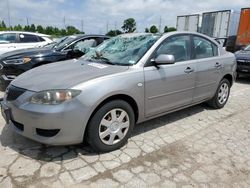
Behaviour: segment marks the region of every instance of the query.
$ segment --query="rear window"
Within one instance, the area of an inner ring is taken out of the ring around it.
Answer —
[[[45,40],[45,39],[39,36],[37,36],[40,42],[46,41]]]
[[[36,35],[26,34],[19,34],[20,43],[28,43],[39,42],[39,40],[37,36]]]

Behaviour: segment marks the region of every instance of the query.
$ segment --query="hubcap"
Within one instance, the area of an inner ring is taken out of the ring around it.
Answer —
[[[126,135],[128,131],[130,124],[129,116],[128,115],[126,111],[116,108],[118,109],[113,109],[106,113],[102,119],[99,128],[99,136],[101,140],[104,144],[111,145],[115,144],[121,141]]]
[[[220,87],[218,95],[218,101],[220,104],[224,104],[227,100],[229,93],[229,88],[228,84],[224,83],[220,86]]]

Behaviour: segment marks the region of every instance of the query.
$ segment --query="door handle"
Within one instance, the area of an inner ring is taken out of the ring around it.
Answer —
[[[216,62],[214,66],[214,67],[219,69],[220,68],[223,66],[218,62]]]
[[[194,72],[194,69],[190,67],[187,67],[184,71],[185,73],[189,73]]]

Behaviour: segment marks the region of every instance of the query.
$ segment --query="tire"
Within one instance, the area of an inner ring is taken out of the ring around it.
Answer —
[[[209,106],[210,106],[216,109],[220,109],[224,107],[228,100],[230,93],[230,89],[231,85],[229,81],[228,80],[224,78],[225,79],[222,79],[214,96],[210,101],[208,101]],[[226,91],[227,89],[227,93]]]
[[[100,152],[107,152],[115,150],[123,146],[127,141],[130,136],[134,126],[135,122],[135,117],[134,112],[131,106],[126,102],[122,100],[114,100],[105,104],[95,112],[88,125],[87,131],[87,140],[90,145],[95,151]]]

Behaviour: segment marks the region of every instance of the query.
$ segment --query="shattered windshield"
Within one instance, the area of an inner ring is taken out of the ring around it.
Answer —
[[[136,35],[124,35],[118,36],[108,40],[100,45],[96,48],[91,49],[90,51],[83,56],[83,59],[89,61],[98,61],[110,64],[125,65],[132,65],[137,63],[150,48],[160,37],[160,35],[148,34],[140,34]]]

